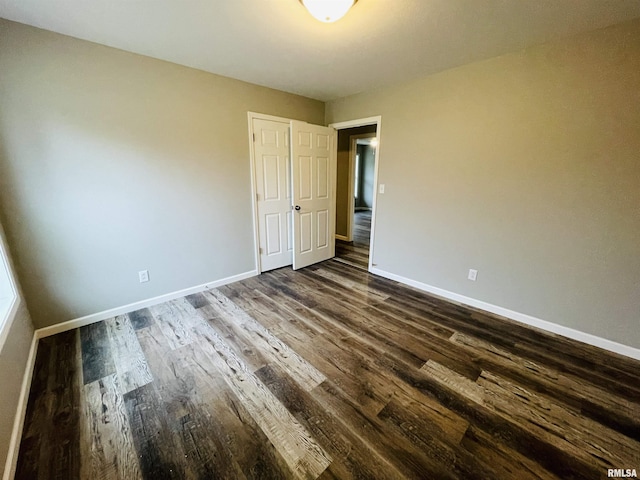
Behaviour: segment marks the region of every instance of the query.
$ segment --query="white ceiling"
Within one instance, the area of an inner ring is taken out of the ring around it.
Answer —
[[[325,101],[455,67],[583,31],[594,29],[640,17],[640,0],[360,0],[345,18],[333,24],[323,24],[312,18],[296,0],[0,0],[0,17],[125,50]]]

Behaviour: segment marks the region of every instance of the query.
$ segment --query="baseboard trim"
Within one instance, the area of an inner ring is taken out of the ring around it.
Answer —
[[[122,306],[100,312],[39,329],[35,333],[38,339],[64,332],[72,329],[84,326],[104,320],[136,310],[145,308],[188,295],[219,287],[228,284],[258,275],[257,269],[196,286],[169,293],[148,299]]]
[[[611,352],[635,359],[640,361],[640,349],[636,348],[554,323],[479,300],[430,285],[373,267],[370,272],[388,279],[393,280],[441,297],[511,319],[524,324],[607,350]]]
[[[14,478],[16,470],[21,437],[23,430],[30,388],[35,365],[38,343],[38,338],[35,332],[34,332],[22,382],[20,394],[15,417],[3,476],[3,480],[9,480]]]
[[[349,241],[347,236],[336,234],[335,233],[335,238],[339,240],[345,241]]]

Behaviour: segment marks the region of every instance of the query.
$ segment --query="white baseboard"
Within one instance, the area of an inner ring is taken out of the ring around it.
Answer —
[[[192,287],[133,303],[100,312],[39,329],[35,333],[38,339],[64,332],[72,329],[84,326],[137,310],[173,300],[188,295],[219,287],[231,283],[258,275],[257,269],[240,274]]]
[[[636,348],[590,334],[531,316],[446,290],[398,275],[373,267],[370,272],[377,275],[411,286],[429,293],[460,303],[467,305],[514,320],[518,322],[594,346],[625,356],[635,359],[640,361],[640,349]]]
[[[34,333],[22,381],[20,394],[15,417],[3,476],[3,480],[9,480],[14,478],[16,469],[19,451],[20,443],[22,435],[28,400],[31,383],[34,369],[38,343],[38,339],[34,331]]]

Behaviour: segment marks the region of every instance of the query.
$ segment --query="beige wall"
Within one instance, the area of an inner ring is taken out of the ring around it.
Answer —
[[[324,103],[105,47],[0,19],[0,213],[31,314],[37,328],[253,270],[254,266],[247,110],[323,124]],[[139,284],[137,271],[149,269],[151,282]]]
[[[350,137],[353,135],[359,135],[369,133],[375,133],[376,129],[376,125],[369,125],[367,126],[344,129],[338,131],[337,170],[336,205],[336,234],[341,235],[346,237],[348,228],[349,202],[349,163]]]
[[[636,21],[451,70],[416,81],[327,103],[326,123],[382,115],[379,161],[379,182],[386,184],[386,194],[378,195],[374,259],[379,269],[634,347],[640,347],[640,22]],[[480,270],[476,283],[465,280],[469,267]]]

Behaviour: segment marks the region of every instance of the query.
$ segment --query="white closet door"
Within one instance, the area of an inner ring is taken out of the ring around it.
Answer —
[[[267,271],[292,264],[293,241],[292,232],[292,217],[290,148],[289,139],[290,127],[289,123],[253,118],[255,175],[257,199],[258,231],[260,254],[260,271]]]
[[[331,258],[335,255],[335,223],[336,137],[334,129],[291,120],[291,144],[293,199],[293,268],[298,269]]]

